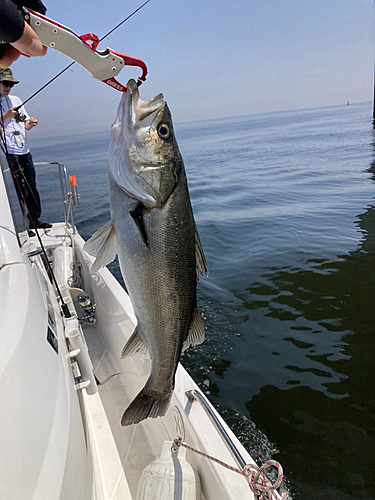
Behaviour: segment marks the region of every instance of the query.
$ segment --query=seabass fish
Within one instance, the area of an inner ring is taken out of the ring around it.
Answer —
[[[173,392],[175,375],[181,352],[189,346],[201,343],[204,339],[204,328],[196,305],[196,285],[199,274],[207,273],[207,267],[194,220],[183,161],[174,135],[171,113],[161,94],[145,102],[140,99],[138,88],[134,80],[127,83],[128,91],[122,96],[116,120],[112,126],[109,154],[109,183],[111,214],[111,221],[93,235],[85,245],[86,250],[97,257],[92,269],[96,270],[112,261],[118,253],[122,274],[133,305],[138,324],[122,351],[122,356],[148,353],[151,358],[151,373],[144,387],[128,407],[122,417],[122,426],[137,423],[149,417],[165,416]]]

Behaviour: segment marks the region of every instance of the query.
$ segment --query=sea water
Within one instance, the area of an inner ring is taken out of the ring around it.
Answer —
[[[282,463],[290,492],[295,500],[375,499],[375,467],[375,304],[375,143],[371,102],[351,105],[177,124],[174,129],[185,163],[194,213],[209,269],[209,276],[201,278],[198,288],[199,307],[206,327],[206,341],[182,355],[183,364],[259,464],[272,457]],[[81,199],[73,214],[79,231],[86,240],[109,219],[107,164],[109,133],[108,129],[100,133],[46,140],[29,139],[34,161],[57,161],[66,165],[69,174],[75,174]],[[43,208],[42,221],[62,220],[56,167],[39,167],[37,177]],[[108,267],[123,284],[117,261]]]

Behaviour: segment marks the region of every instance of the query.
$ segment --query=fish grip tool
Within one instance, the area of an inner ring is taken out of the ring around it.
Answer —
[[[101,51],[97,50],[100,39],[94,33],[89,33],[79,36],[71,29],[37,12],[23,8],[23,13],[25,21],[29,23],[45,47],[51,48],[60,52],[79,64],[95,78],[115,89],[122,92],[127,92],[127,86],[122,84],[115,78],[125,66],[133,66],[141,68],[142,74],[138,77],[137,84],[139,86],[146,80],[147,70],[146,64],[140,59],[117,52],[109,48]]]

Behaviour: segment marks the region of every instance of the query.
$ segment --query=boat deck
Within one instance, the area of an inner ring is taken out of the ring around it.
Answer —
[[[180,435],[185,436],[187,443],[198,450],[206,450],[208,454],[219,458],[232,465],[236,465],[232,455],[222,439],[218,439],[217,429],[211,424],[210,418],[199,404],[194,404],[186,397],[187,391],[199,389],[180,364],[176,373],[176,385],[169,410],[164,417],[147,419],[136,425],[121,427],[121,418],[125,410],[144,385],[150,374],[150,360],[132,356],[121,359],[120,352],[134,330],[136,321],[129,297],[107,268],[91,274],[90,265],[95,259],[83,251],[84,240],[77,234],[71,239],[72,229],[65,230],[64,224],[58,223],[49,230],[39,232],[48,252],[62,244],[69,245],[74,240],[74,259],[81,263],[80,275],[82,288],[70,288],[72,300],[77,293],[91,297],[96,306],[96,324],[83,326],[83,331],[95,375],[99,382],[97,395],[89,395],[83,388],[80,398],[86,410],[84,414],[88,424],[95,474],[96,500],[135,500],[141,475],[146,466],[159,457],[165,440],[170,441]],[[232,472],[187,450],[186,458],[199,474],[201,481],[201,499],[219,500],[234,500],[238,498],[254,498],[247,483]],[[236,446],[249,464],[252,460],[240,443],[236,441]],[[237,440],[228,427],[226,431],[232,441]],[[38,249],[39,241],[34,236],[31,241]],[[70,292],[64,284],[59,289],[65,288],[65,294]]]
[[[102,342],[96,325],[84,326],[85,337],[93,364],[95,375],[102,384],[98,386],[98,394],[89,397],[83,390],[88,416],[90,432],[94,446],[93,454],[95,459],[95,467],[101,471],[101,486],[97,485],[97,492],[98,500],[128,500],[135,499],[141,473],[146,466],[155,459],[147,447],[145,437],[141,426],[122,427],[120,423],[123,412],[130,402],[123,387],[120,379],[110,359]]]
[[[132,500],[136,498],[139,480],[144,468],[156,458],[148,448],[142,425],[126,427],[121,426],[121,418],[124,411],[130,402],[119,375],[112,376],[117,372],[103,343],[100,328],[97,323],[93,325],[84,325],[83,331],[96,377],[102,384],[98,384],[98,393],[94,395],[89,395],[83,389],[82,396],[84,402],[92,446],[92,454],[94,459],[96,500]],[[63,244],[71,245],[71,238],[73,234],[73,228],[66,228],[65,223],[54,223],[51,229],[39,229],[38,233],[41,238],[43,245],[48,253]],[[37,235],[28,238],[28,245],[40,249],[40,244]]]
[[[54,223],[52,228],[48,229],[43,229],[33,230],[33,232],[37,231],[41,239],[43,244],[46,249],[52,249],[57,247],[64,243],[70,244],[71,238],[69,237],[73,236],[73,228],[67,228],[64,222],[60,222],[58,223]],[[37,248],[40,247],[39,240],[36,234],[35,236],[29,237],[28,241],[34,244]]]

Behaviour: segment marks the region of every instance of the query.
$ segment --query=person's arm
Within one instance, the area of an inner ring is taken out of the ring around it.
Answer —
[[[16,116],[17,112],[15,109],[15,107],[13,108],[11,108],[4,112],[0,117],[1,121],[4,123],[9,119],[13,118]]]
[[[38,120],[32,117],[29,120],[25,121],[25,128],[26,130],[30,130],[38,124]]]
[[[34,31],[24,20],[20,12],[17,7],[16,3],[29,7],[43,14],[47,11],[44,5],[38,0],[26,0],[23,2],[7,0],[0,0],[0,39],[3,43],[0,44],[0,67],[8,67],[19,57],[20,52],[30,56],[41,56],[45,55],[47,48],[43,45]]]

